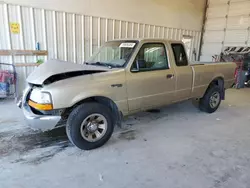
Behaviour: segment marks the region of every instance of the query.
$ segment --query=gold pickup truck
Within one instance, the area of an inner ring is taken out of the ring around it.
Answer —
[[[216,111],[222,101],[225,97],[225,89],[229,88],[234,82],[234,73],[236,66],[234,63],[195,63],[189,62],[182,42],[159,39],[129,39],[106,42],[85,64],[77,64],[55,60],[51,60],[41,65],[27,78],[28,86],[24,92],[21,104],[24,114],[30,126],[36,129],[40,129],[44,131],[50,130],[66,124],[67,135],[72,143],[80,149],[89,150],[102,146],[109,140],[113,132],[115,125],[120,125],[123,117],[141,111],[156,108],[181,101],[192,99],[196,100],[200,109],[205,112],[212,113]]]

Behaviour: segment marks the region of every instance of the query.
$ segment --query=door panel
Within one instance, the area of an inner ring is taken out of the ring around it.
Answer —
[[[181,67],[176,67],[176,75],[177,79],[176,84],[176,92],[175,101],[179,101],[184,100],[190,98],[191,94],[193,78],[193,74],[191,66],[185,66]]]
[[[129,111],[132,111],[142,109],[147,109],[151,107],[153,107],[162,106],[170,103],[173,102],[174,98],[175,86],[176,77],[167,78],[167,75],[174,75],[174,71],[169,69],[167,70],[163,70],[144,72],[132,73],[128,73],[127,76],[127,85],[128,99]]]
[[[127,70],[126,78],[127,80],[127,85],[128,99],[129,111],[133,111],[147,109],[153,107],[162,106],[168,104],[172,102],[174,97],[176,77],[171,75],[174,75],[174,69],[170,69],[168,57],[166,50],[165,44],[161,43],[156,43],[144,43],[140,49],[132,65],[130,70]]]
[[[191,66],[188,65],[188,59],[183,44],[179,43],[172,43],[171,46],[172,48],[175,61],[175,70],[177,79],[176,84],[176,90],[175,101],[179,101],[184,100],[190,98],[192,89],[193,76],[193,72]]]

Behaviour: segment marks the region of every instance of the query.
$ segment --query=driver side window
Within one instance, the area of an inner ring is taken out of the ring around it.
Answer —
[[[132,69],[138,69],[139,67],[139,71],[148,71],[159,70],[168,69],[168,59],[166,54],[166,50],[164,44],[160,43],[148,43],[143,45],[138,53],[132,66]]]

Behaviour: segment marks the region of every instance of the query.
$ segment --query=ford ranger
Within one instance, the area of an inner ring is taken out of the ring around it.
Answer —
[[[88,61],[81,64],[77,64],[56,60],[51,60],[41,65],[33,71],[27,79],[28,86],[25,90],[20,105],[27,120],[29,125],[35,129],[39,129],[45,131],[51,130],[61,126],[66,126],[66,131],[70,141],[76,146],[81,149],[88,150],[102,146],[109,140],[113,132],[115,125],[120,125],[123,117],[138,112],[156,108],[178,102],[191,99],[195,100],[201,110],[208,113],[212,113],[217,110],[222,100],[225,99],[225,89],[229,88],[234,82],[234,74],[236,66],[234,63],[213,63],[189,62],[183,43],[178,41],[173,41],[161,39],[126,39],[106,42]]]

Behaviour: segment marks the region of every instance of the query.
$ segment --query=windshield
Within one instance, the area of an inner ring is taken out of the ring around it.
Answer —
[[[112,68],[115,67],[124,67],[129,60],[138,42],[136,41],[112,41],[106,43],[87,61],[87,64],[92,64],[102,66],[108,66]]]

